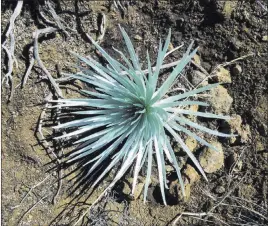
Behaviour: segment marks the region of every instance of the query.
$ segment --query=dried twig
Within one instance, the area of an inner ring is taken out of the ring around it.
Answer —
[[[47,177],[46,177],[41,181],[36,184],[30,188],[30,189],[22,199],[19,204],[13,207],[10,208],[13,209],[20,207],[23,202],[28,196],[32,191],[32,190],[40,185],[46,181],[51,175],[50,173]]]
[[[46,198],[48,195],[43,196],[41,199],[40,199],[26,211],[21,217],[18,222],[18,225],[20,225],[24,217],[35,208],[38,204],[42,202],[42,200]]]
[[[234,64],[236,62],[240,60],[242,60],[246,58],[251,56],[255,56],[257,54],[253,53],[249,53],[249,54],[244,55],[233,60],[228,62],[226,62],[222,64],[220,64],[215,67],[210,74],[211,75],[213,75],[219,68],[224,67],[228,65]]]

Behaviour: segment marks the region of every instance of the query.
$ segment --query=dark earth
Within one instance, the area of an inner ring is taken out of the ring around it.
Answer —
[[[39,38],[39,55],[45,66],[55,79],[62,77],[61,72],[74,72],[71,64],[77,62],[69,51],[74,51],[83,56],[90,55],[101,62],[102,58],[94,48],[86,34],[95,38],[99,37],[99,26],[103,13],[106,18],[106,31],[100,45],[115,57],[112,46],[125,52],[124,43],[117,24],[124,27],[133,42],[143,67],[146,68],[146,48],[149,52],[152,59],[156,59],[159,38],[165,39],[170,27],[172,32],[171,42],[174,48],[185,43],[182,49],[173,53],[166,63],[178,60],[192,39],[199,48],[196,62],[200,67],[190,64],[185,75],[187,78],[201,67],[210,75],[221,63],[225,69],[230,72],[232,82],[223,85],[233,100],[230,110],[224,113],[241,116],[240,126],[246,134],[244,139],[241,133],[234,142],[217,138],[224,152],[224,164],[219,169],[207,174],[208,182],[198,175],[195,182],[187,185],[189,192],[187,198],[180,198],[177,183],[171,169],[168,175],[169,187],[166,192],[168,199],[168,206],[163,206],[155,167],[147,203],[143,204],[143,193],[131,198],[129,194],[132,175],[130,171],[115,187],[113,191],[94,206],[91,212],[87,214],[79,224],[86,225],[243,225],[268,225],[268,192],[267,188],[268,170],[268,129],[267,125],[268,117],[268,72],[267,51],[268,47],[267,28],[268,10],[265,1],[250,0],[246,1],[187,0],[123,1],[50,0],[50,4],[62,20],[67,32],[57,31]],[[45,105],[45,98],[51,93],[55,96],[52,86],[36,61],[24,88],[20,87],[29,63],[29,50],[33,42],[33,32],[37,29],[56,26],[44,0],[24,1],[21,13],[16,20],[14,33],[16,41],[15,54],[19,66],[13,70],[14,95],[9,102],[10,88],[4,82],[2,86],[2,200],[2,225],[73,225],[95,200],[112,179],[113,171],[99,186],[93,193],[82,185],[77,188],[74,179],[79,175],[79,171],[72,172],[75,166],[62,169],[50,150],[54,148],[59,160],[62,152],[72,147],[60,148],[49,139],[45,142],[38,133],[39,117]],[[1,32],[3,45],[10,18],[18,2],[5,0],[1,4]],[[64,98],[80,97],[79,90],[84,85],[77,81],[70,81],[60,85]],[[49,138],[52,131],[49,127],[56,123],[51,112],[47,112],[43,134]],[[211,127],[232,131],[232,124],[209,120],[201,122]],[[183,165],[182,170],[187,178],[186,168],[193,165],[179,150],[176,154]],[[2,49],[1,67],[2,77],[7,73],[7,57]],[[197,145],[195,153],[197,157],[202,153],[202,147]],[[141,174],[139,184],[142,189],[144,178]],[[161,82],[170,70],[166,70],[160,80]],[[218,96],[219,100],[225,100],[226,96]],[[177,87],[185,83],[178,81]],[[208,83],[214,82],[212,77]],[[192,178],[185,179],[191,182]],[[239,128],[234,131],[239,133]]]

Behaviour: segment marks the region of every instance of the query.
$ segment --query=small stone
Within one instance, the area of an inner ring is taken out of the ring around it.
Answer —
[[[212,79],[213,81],[223,83],[230,83],[232,82],[230,72],[224,68],[222,67],[220,67],[216,72],[216,73],[211,76],[213,76]]]
[[[142,37],[138,35],[135,35],[134,39],[137,41],[141,41],[142,39]]]
[[[240,65],[236,64],[232,69],[233,76],[234,75],[240,75],[242,72],[242,67]]]
[[[200,56],[196,54],[195,54],[193,58],[194,62],[198,65],[202,65],[201,64]]]
[[[188,147],[191,152],[194,152],[196,149],[198,144],[196,140],[197,139],[192,138],[194,137],[188,136],[186,140],[185,141],[186,146]]]
[[[211,173],[215,172],[221,168],[224,164],[224,156],[222,148],[222,146],[219,142],[213,141],[215,142],[211,142],[211,146],[212,144],[218,151],[215,150],[210,148],[206,147],[204,149],[201,153],[199,157],[199,160],[200,164],[205,172],[207,173]]]
[[[262,37],[262,41],[268,41],[268,36],[266,35]]]
[[[266,130],[267,128],[268,116],[267,111],[268,113],[268,97],[267,95],[263,95],[259,98],[257,107],[255,113],[256,111],[256,115],[255,117],[259,120],[257,121],[263,122],[264,125],[261,127],[265,127],[262,129]],[[264,134],[268,132],[263,131],[265,132],[261,132],[263,133],[263,136],[267,136]],[[265,123],[266,121],[266,125]]]
[[[219,194],[223,194],[225,192],[225,188],[222,186],[217,186],[215,189],[215,193]]]
[[[255,147],[257,152],[263,151],[265,148],[264,144],[259,140],[257,140],[256,145]]]
[[[173,169],[175,168],[169,165],[167,165],[165,166],[166,172],[171,172],[176,171]]]
[[[187,164],[186,166],[186,170],[185,168],[184,173],[188,179],[190,183],[191,184],[199,180],[200,180],[200,175],[198,173],[191,165]]]
[[[183,180],[184,186],[185,196],[183,196],[180,183],[179,184],[179,180],[172,181],[170,185],[169,192],[169,194],[172,199],[172,201],[178,203],[183,201],[184,202],[190,201],[189,200],[190,196],[190,192],[191,186],[188,180],[184,178]]]
[[[228,93],[227,89],[220,85],[211,90],[210,92],[211,96],[208,99],[208,100],[211,104],[211,106],[215,109],[215,113],[218,114],[224,114],[229,113],[233,99]]]
[[[192,83],[193,86],[197,86],[200,82],[202,82],[201,86],[205,86],[208,85],[208,81],[204,79],[208,78],[207,77],[205,74],[199,71],[195,70],[190,76],[190,78],[189,78],[191,83]]]

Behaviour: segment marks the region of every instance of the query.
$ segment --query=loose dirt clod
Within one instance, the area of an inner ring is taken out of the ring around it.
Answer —
[[[218,151],[216,151],[210,148],[206,147],[204,148],[199,157],[199,161],[205,172],[210,173],[216,172],[218,170],[224,165],[224,154],[223,152],[221,143],[214,141],[215,142],[211,142],[211,143],[214,147],[218,149]]]
[[[131,194],[131,190],[133,181],[133,178],[128,178],[127,180],[127,184],[125,181],[124,186],[123,193],[127,195],[135,200],[139,198],[142,193],[144,185],[145,181],[144,183],[144,178],[140,177],[139,177],[139,181],[141,182],[137,182],[136,187],[134,193],[135,194]]]
[[[229,125],[230,129],[230,133],[238,135],[238,136],[230,138],[230,143],[232,144],[238,141],[242,143],[246,143],[250,140],[251,136],[251,134],[250,130],[249,125],[244,125],[242,124],[242,120],[241,116],[237,115],[231,115],[232,119],[228,120],[225,124],[227,123]]]
[[[169,192],[170,197],[172,201],[171,202],[175,203],[184,202],[188,202],[190,198],[191,190],[191,185],[188,180],[189,179],[184,178],[184,184],[185,196],[183,196],[180,184],[178,180],[172,181],[170,185]]]
[[[210,93],[211,96],[207,99],[210,101],[211,105],[214,109],[216,114],[228,114],[230,110],[233,100],[233,98],[228,94],[228,90],[227,89],[220,85],[219,86],[211,90]]]
[[[212,79],[214,82],[225,83],[231,83],[232,81],[231,76],[229,71],[223,67],[221,67],[211,76],[213,76]]]
[[[184,173],[188,179],[190,183],[191,184],[200,180],[200,175],[198,173],[191,165],[187,164],[186,166],[186,170],[185,168]]]
[[[186,140],[185,139],[185,143],[189,149],[193,152],[196,150],[198,144],[196,140],[197,139],[195,139],[192,137],[188,136]]]

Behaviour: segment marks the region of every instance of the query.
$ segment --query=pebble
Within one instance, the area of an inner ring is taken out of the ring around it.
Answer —
[[[223,194],[225,192],[225,188],[222,186],[217,186],[215,189],[215,193],[219,194]]]
[[[170,165],[166,165],[165,168],[166,172],[169,172],[167,173],[175,171],[174,169],[175,168]]]
[[[240,75],[242,72],[242,67],[238,64],[236,64],[232,69],[233,76],[234,75]]]
[[[242,43],[234,38],[232,38],[231,41],[232,46],[234,49],[235,50],[240,50],[242,47]]]
[[[268,36],[266,35],[262,37],[262,41],[268,41]]]
[[[191,105],[189,108],[190,111],[197,112],[198,111],[199,105]],[[189,115],[191,114],[187,115],[187,119],[188,118],[192,121],[196,122],[197,117],[194,115]]]
[[[256,188],[255,190],[254,185],[248,184],[249,185],[243,184],[240,186],[239,187],[238,192],[238,196],[242,198],[250,199],[252,197],[256,194]]]
[[[224,156],[221,143],[217,142],[218,141],[214,141],[210,143],[216,148],[219,150],[217,151],[216,151],[213,149],[206,147],[204,148],[199,157],[199,160],[200,164],[205,172],[208,173],[213,173],[219,170],[224,164]]]
[[[257,152],[261,152],[261,151],[265,150],[265,147],[261,140],[257,140],[255,147]]]
[[[137,41],[141,41],[142,39],[142,37],[138,35],[135,35],[134,39]]]

